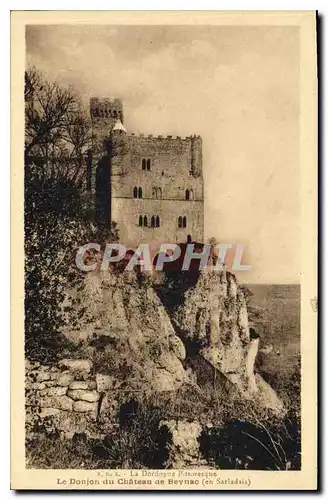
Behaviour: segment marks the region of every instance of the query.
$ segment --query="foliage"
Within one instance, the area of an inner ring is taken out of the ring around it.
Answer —
[[[89,125],[83,114],[82,106],[78,98],[71,89],[61,89],[56,82],[48,82],[34,69],[26,71],[25,86],[25,200],[24,213],[25,243],[25,325],[26,355],[33,359],[45,361],[55,357],[61,349],[71,347],[59,333],[65,323],[80,320],[73,315],[79,314],[67,305],[64,312],[62,306],[68,287],[83,286],[83,274],[75,266],[75,258],[78,247],[92,241],[103,243],[117,241],[118,235],[116,227],[97,226],[90,217],[89,209],[90,201],[85,192],[83,180],[86,167],[84,153],[89,143]]]
[[[25,164],[30,165],[32,161],[36,162],[42,176],[62,181],[63,179],[81,182],[85,176],[86,151],[91,147],[91,125],[80,99],[72,87],[62,88],[55,82],[47,81],[44,76],[33,66],[25,72]]]
[[[281,374],[280,375],[274,374],[276,375],[269,374],[265,372],[261,372],[261,374],[265,380],[269,383],[283,401],[284,405],[288,410],[291,413],[297,417],[295,418],[300,418],[301,410],[301,365],[300,360],[294,369],[293,373],[285,375]]]
[[[168,457],[168,452],[165,445],[168,439],[167,431],[163,430],[159,430],[160,423],[162,416],[160,409],[154,407],[147,402],[140,403],[134,398],[129,398],[125,403],[121,404],[119,412],[119,429],[106,437],[101,446],[93,450],[99,455],[106,459],[110,468],[162,468]]]
[[[106,463],[92,452],[92,447],[98,444],[96,441],[88,439],[85,434],[76,434],[72,440],[61,440],[58,434],[37,433],[26,440],[26,454],[27,458],[26,463],[28,468],[47,469],[77,469],[81,468],[94,469],[106,468]]]
[[[201,449],[205,457],[217,467],[221,469],[279,470],[299,470],[301,465],[301,444],[299,422],[287,416],[283,421],[274,424],[267,422],[263,423],[257,419],[256,423],[243,420],[231,420],[224,427],[218,428],[212,427],[204,431],[201,437]]]

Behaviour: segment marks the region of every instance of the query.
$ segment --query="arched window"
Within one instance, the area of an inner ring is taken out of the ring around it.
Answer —
[[[142,198],[142,189],[140,186],[138,189],[138,198]]]
[[[162,190],[159,186],[159,188],[157,188],[157,198],[160,199],[162,198]]]
[[[152,191],[152,195],[157,198],[157,188],[155,187],[153,187]]]
[[[134,198],[138,198],[138,188],[136,187],[134,187],[133,192],[133,196]]]
[[[149,171],[151,168],[151,160],[149,159],[147,159],[147,170]]]
[[[151,219],[151,227],[155,227],[155,216],[152,216]]]
[[[182,222],[182,218],[183,217],[179,216],[178,221],[178,228],[182,228],[183,220]]]
[[[146,160],[144,159],[142,159],[142,169],[145,170],[146,170]]]
[[[156,216],[156,227],[160,227],[160,217],[158,216]]]
[[[139,226],[142,227],[143,225],[143,218],[141,214],[139,217]]]
[[[146,228],[148,226],[148,222],[146,214],[143,219],[144,225]]]
[[[182,227],[185,228],[186,228],[187,224],[187,220],[185,215],[182,220]]]
[[[190,199],[190,193],[188,189],[187,189],[185,193],[185,199],[188,200]]]

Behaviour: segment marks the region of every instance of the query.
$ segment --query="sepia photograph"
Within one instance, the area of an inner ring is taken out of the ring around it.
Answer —
[[[15,230],[21,244],[17,315],[21,334],[12,333],[20,351],[12,390],[20,400],[19,460],[28,481],[16,477],[17,488],[80,489],[316,489],[316,324],[317,302],[316,277],[316,159],[315,96],[316,90],[315,13],[235,14],[214,17],[193,13],[192,21],[181,13],[113,14],[81,14],[80,23],[66,13],[19,13],[13,17],[21,61],[17,70],[17,121],[23,141],[15,168],[21,215]],[[302,62],[308,46],[308,65]],[[303,112],[310,113],[303,128]],[[302,76],[307,70],[309,85]]]

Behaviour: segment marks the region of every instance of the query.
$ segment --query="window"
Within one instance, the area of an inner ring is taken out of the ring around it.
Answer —
[[[148,226],[148,222],[146,214],[143,219],[144,225],[146,228]]]
[[[155,198],[160,199],[162,198],[162,189],[159,187],[153,187],[152,192],[152,194]]]
[[[179,216],[178,221],[178,228],[186,228],[187,226],[187,220],[186,216]]]
[[[141,214],[139,217],[139,226],[142,227],[143,225],[143,217]]]
[[[160,227],[160,217],[158,216],[156,216],[156,227]]]
[[[155,227],[155,216],[152,216],[151,219],[151,227]]]
[[[144,159],[146,158],[142,159],[142,170],[145,170],[150,171],[151,169],[151,160],[149,159]]]
[[[193,200],[194,196],[193,190],[191,189],[189,190],[188,188],[185,193],[185,199],[188,200]]]
[[[136,185],[133,189],[133,197],[136,198],[142,198],[142,188],[140,187],[136,187]]]

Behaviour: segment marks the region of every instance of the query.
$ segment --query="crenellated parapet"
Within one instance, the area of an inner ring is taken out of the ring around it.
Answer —
[[[123,105],[122,100],[117,98],[114,99],[94,97],[90,99],[90,113],[92,120],[99,119],[104,119],[109,118],[115,120],[119,119],[123,123],[124,119],[123,110]]]
[[[201,136],[199,135],[193,135],[182,137],[184,136],[165,135],[167,136],[161,135],[157,135],[149,134],[147,135],[142,133],[140,134],[130,133],[129,136],[130,137],[137,139],[148,140],[171,141],[179,141],[191,143],[192,141],[197,139],[201,141]]]

